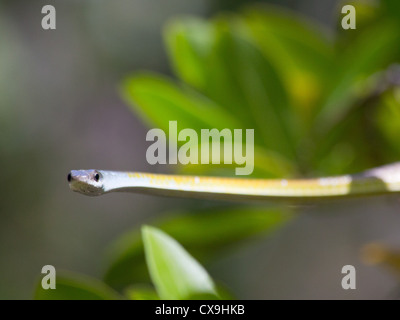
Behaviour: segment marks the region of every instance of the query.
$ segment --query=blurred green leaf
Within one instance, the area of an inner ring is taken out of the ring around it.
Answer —
[[[333,125],[340,123],[348,114],[349,108],[357,106],[357,101],[372,93],[367,90],[371,88],[366,80],[375,72],[379,71],[386,67],[399,50],[398,45],[400,40],[399,31],[395,32],[396,29],[392,23],[384,22],[369,28],[361,34],[346,48],[337,53],[336,59],[338,66],[337,71],[331,74],[331,89],[322,103],[320,111],[315,121],[317,130],[321,133],[331,129]]]
[[[146,260],[150,275],[158,293],[161,299],[169,299],[178,300],[190,298],[196,296],[210,295],[216,296],[215,286],[213,281],[206,271],[178,242],[162,231],[153,227],[146,226],[142,228],[142,236],[144,244]]]
[[[43,289],[40,280],[36,287],[34,299],[39,300],[115,300],[124,299],[119,294],[102,282],[96,279],[87,276],[69,273],[63,273],[57,272],[56,279],[56,289]]]
[[[385,158],[386,150],[374,116],[375,108],[382,108],[381,97],[378,93],[386,84],[387,79],[383,71],[394,58],[399,49],[397,44],[400,40],[400,30],[395,31],[392,23],[382,22],[365,30],[344,50],[337,54],[338,68],[331,78],[331,90],[326,96],[319,113],[315,120],[315,124],[312,128],[315,147],[312,167],[316,164],[322,168],[332,168],[328,163],[339,163],[341,156],[331,152],[345,142],[352,145],[354,156],[353,160],[354,168],[344,166],[338,173],[342,173],[347,170],[370,167],[389,161],[391,158]],[[370,148],[364,148],[360,141],[369,141]],[[375,40],[371,46],[371,39]]]
[[[200,211],[194,214],[186,214],[182,213],[174,214],[165,214],[168,218],[156,224],[160,228],[169,234],[186,247],[196,259],[203,261],[215,256],[219,253],[228,249],[242,241],[258,235],[270,233],[287,221],[291,217],[289,209],[269,208],[235,207],[237,208],[214,208]],[[130,284],[138,282],[142,283],[148,281],[148,274],[144,262],[143,247],[138,230],[135,229],[119,238],[110,248],[109,267],[103,279],[110,285],[120,289]]]
[[[295,120],[290,111],[288,97],[280,78],[270,63],[255,46],[248,41],[242,24],[238,18],[233,16],[222,16],[209,22],[204,22],[193,18],[177,19],[169,23],[165,35],[172,61],[178,75],[184,80],[195,87],[242,121],[240,128],[253,128],[257,131],[256,144],[263,145],[272,150],[277,151],[290,158],[296,157],[293,142],[295,134]],[[208,37],[208,41],[202,40]]]
[[[379,108],[377,108],[374,119],[376,118],[377,126],[382,137],[385,141],[385,148],[383,148],[382,152],[385,152],[389,159],[397,160],[400,156],[400,132],[399,128],[400,120],[400,87],[394,90],[385,94],[383,98]]]
[[[156,292],[153,288],[148,285],[144,285],[140,286],[139,285],[135,285],[127,288],[124,292],[128,299],[133,300],[159,300],[159,298]]]
[[[159,300],[159,297],[153,286],[147,285],[133,285],[124,290],[124,294],[128,299],[133,300]],[[216,291],[218,292],[218,296],[223,300],[231,300],[235,299],[231,292],[224,286],[217,284],[216,287],[217,287]],[[197,296],[192,295],[191,298],[201,297],[201,295],[195,295]],[[206,297],[215,299],[214,295],[211,298],[209,295]]]
[[[386,15],[392,17],[394,21],[398,24],[400,24],[400,2],[397,0],[381,0],[382,5],[385,10]]]
[[[190,128],[200,132],[200,129],[213,128],[221,129],[226,128],[234,128],[239,127],[238,122],[230,115],[219,106],[204,96],[192,90],[180,88],[167,78],[156,75],[146,74],[142,74],[126,79],[122,87],[122,93],[126,100],[139,114],[149,125],[158,127],[167,132],[169,128],[169,121],[177,120],[178,124],[178,130],[186,128]]]
[[[212,24],[207,21],[196,18],[182,17],[168,22],[164,30],[164,37],[167,49],[176,74],[184,81],[189,84],[198,89],[202,89],[207,87],[207,68],[205,68],[207,58],[210,54],[215,40],[215,32]]]
[[[289,11],[272,7],[260,7],[251,8],[245,12],[245,22],[249,29],[251,36],[267,58],[275,67],[282,78],[289,93],[298,116],[306,120],[313,114],[315,107],[326,87],[326,81],[334,67],[333,60],[333,48],[327,36],[320,31],[324,29],[315,23],[311,23],[300,16]]]

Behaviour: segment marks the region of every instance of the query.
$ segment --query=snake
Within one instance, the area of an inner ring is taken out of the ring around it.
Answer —
[[[284,200],[305,201],[323,199],[343,198],[357,196],[370,196],[394,193],[400,192],[400,162],[379,166],[359,173],[322,177],[295,179],[270,179],[200,176],[130,172],[99,170],[94,169],[86,170],[71,170],[67,177],[71,190],[88,196],[97,196],[113,192],[126,192],[177,197],[186,197],[227,200]]]

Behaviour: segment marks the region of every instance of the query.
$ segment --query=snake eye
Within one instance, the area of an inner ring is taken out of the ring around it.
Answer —
[[[67,177],[68,182],[71,182],[72,178],[71,173],[69,173]]]
[[[100,176],[97,172],[94,176],[95,181],[98,182],[100,178]]]

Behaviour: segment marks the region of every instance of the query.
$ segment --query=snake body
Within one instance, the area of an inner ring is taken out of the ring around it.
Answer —
[[[226,200],[250,200],[254,199],[269,200],[306,200],[325,199],[358,196],[367,196],[400,192],[400,162],[395,163],[371,169],[358,174],[304,179],[256,179],[174,175],[133,172],[126,172],[99,170],[72,170],[68,175],[69,186],[74,191],[90,196],[96,196],[112,192],[129,192],[182,197],[215,198]]]

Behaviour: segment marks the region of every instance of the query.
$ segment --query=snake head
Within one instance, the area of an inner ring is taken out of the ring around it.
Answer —
[[[100,195],[104,193],[102,178],[102,174],[97,170],[72,170],[68,175],[67,180],[68,178],[69,185],[71,190],[90,196],[95,196]]]

